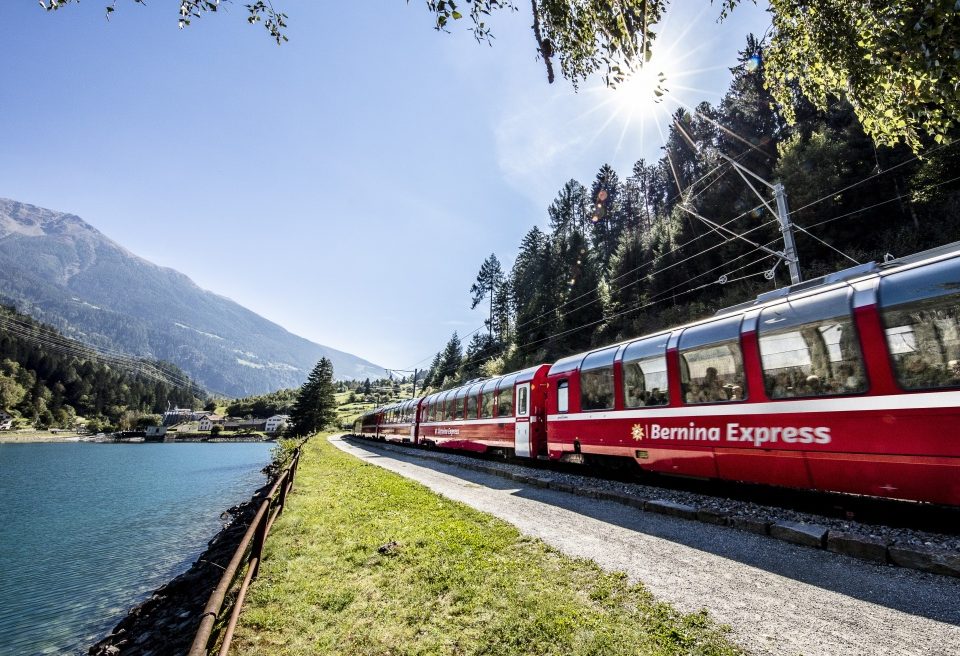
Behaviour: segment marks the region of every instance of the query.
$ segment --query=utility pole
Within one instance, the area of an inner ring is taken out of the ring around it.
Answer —
[[[784,254],[790,274],[792,284],[796,284],[802,281],[792,227],[790,220],[786,196],[783,184],[778,181],[773,187],[777,205],[777,213],[784,242]]]
[[[790,219],[785,190],[782,183],[772,184],[725,154],[720,153],[721,157],[731,164],[747,185],[761,201],[766,208],[778,218],[784,242],[784,251],[778,255],[787,263],[792,285],[802,282],[802,277]],[[777,206],[776,212],[768,202],[757,190],[745,174],[749,175],[766,186],[774,192]]]
[[[412,371],[413,375],[413,394],[411,398],[416,398],[416,379],[418,374],[420,370],[416,368]],[[404,373],[411,373],[411,370],[395,369],[385,369],[392,375],[393,372]]]

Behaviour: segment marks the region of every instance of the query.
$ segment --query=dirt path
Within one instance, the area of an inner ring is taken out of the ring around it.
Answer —
[[[592,559],[605,569],[625,571],[632,580],[641,581],[659,598],[686,612],[707,608],[716,621],[732,626],[732,638],[754,654],[813,655],[960,655],[960,580],[870,563],[726,528],[696,523],[557,491],[523,486],[515,482],[445,464],[332,438],[333,444],[358,457],[419,482],[442,495],[494,515],[571,556]]]

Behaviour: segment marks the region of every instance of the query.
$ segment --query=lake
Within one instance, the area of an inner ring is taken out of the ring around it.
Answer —
[[[114,444],[60,443],[56,444],[0,444],[0,655],[86,653],[87,648],[108,633],[132,606],[146,599],[150,592],[189,567],[222,526],[221,512],[248,499],[267,480],[260,470],[269,462],[271,443]]]

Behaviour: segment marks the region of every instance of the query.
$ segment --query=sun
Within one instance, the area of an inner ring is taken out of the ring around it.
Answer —
[[[619,111],[631,116],[647,117],[655,112],[659,104],[668,97],[669,92],[670,74],[656,59],[652,59],[640,68],[630,73],[626,79],[613,90],[615,100]]]

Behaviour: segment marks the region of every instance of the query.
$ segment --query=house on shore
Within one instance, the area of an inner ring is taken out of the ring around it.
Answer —
[[[6,412],[7,411],[0,410],[0,430],[11,430],[13,426],[13,416]]]
[[[224,418],[218,414],[209,413],[202,416],[199,420],[198,431],[211,431],[214,425],[224,425]]]
[[[290,415],[279,414],[267,418],[265,424],[265,432],[269,434],[274,434],[285,429],[290,422]]]

